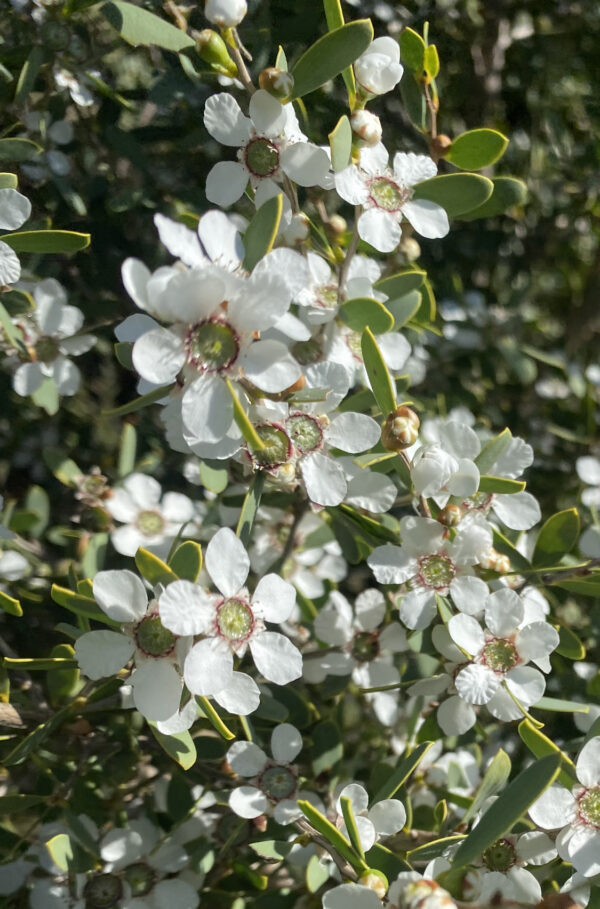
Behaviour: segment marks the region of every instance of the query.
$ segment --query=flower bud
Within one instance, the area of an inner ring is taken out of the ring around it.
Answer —
[[[453,142],[446,134],[440,134],[431,140],[431,147],[432,155],[437,158],[444,157],[449,151]]]
[[[246,0],[206,0],[205,9],[206,18],[212,23],[222,28],[230,28],[238,26],[244,18],[247,12],[247,5]]]
[[[503,574],[508,572],[511,570],[511,566],[509,557],[499,552],[491,546],[486,555],[480,558],[480,564],[482,568],[491,570]]]
[[[398,42],[389,36],[384,36],[374,40],[366,51],[354,62],[354,69],[357,82],[364,93],[368,95],[379,95],[391,91],[400,80],[404,70],[400,62],[400,48]]]
[[[384,898],[387,892],[389,885],[387,878],[382,872],[374,869],[370,869],[362,874],[358,881],[360,885],[373,890],[380,899]]]
[[[417,441],[420,422],[419,418],[413,410],[403,405],[399,407],[388,415],[382,428],[381,439],[383,446],[389,451],[401,451],[411,446]]]
[[[208,63],[223,75],[228,75],[234,78],[237,76],[237,67],[229,55],[226,44],[219,34],[211,29],[205,29],[195,34],[197,49],[198,53],[202,60]]]
[[[310,230],[308,217],[303,212],[299,212],[293,215],[289,226],[285,228],[284,233],[286,241],[290,244],[299,244],[303,242],[308,238]]]
[[[261,89],[265,90],[278,99],[281,100],[288,98],[292,92],[294,84],[293,76],[288,72],[275,67],[269,67],[262,70],[258,78],[259,85]]]
[[[399,909],[457,909],[456,904],[449,893],[433,880],[424,879],[408,883],[401,893],[398,902]]]
[[[403,237],[400,246],[400,251],[408,262],[416,261],[421,256],[421,249],[417,240],[413,237],[407,237]]]
[[[351,126],[354,133],[368,146],[373,146],[378,144],[382,138],[382,128],[380,120],[376,115],[364,109],[353,112],[350,120]]]
[[[459,505],[453,504],[448,504],[440,511],[437,517],[438,522],[448,527],[453,527],[459,524],[463,516],[463,510]]]
[[[325,226],[327,233],[335,237],[338,237],[344,234],[348,228],[346,220],[341,216],[337,214],[332,214]]]

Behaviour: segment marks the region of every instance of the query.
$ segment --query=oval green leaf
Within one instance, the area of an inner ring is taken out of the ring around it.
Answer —
[[[365,367],[374,395],[382,413],[386,416],[396,408],[395,387],[379,348],[371,330],[367,327],[363,332],[361,340],[361,348]]]
[[[316,90],[326,82],[332,79],[353,63],[369,46],[373,38],[373,27],[369,19],[353,21],[331,31],[317,41],[302,55],[293,68],[294,88],[292,99],[297,99]]]
[[[520,492],[524,490],[526,486],[525,482],[507,478],[487,475],[480,476],[479,491],[488,493],[507,494],[512,494]]]
[[[168,584],[178,579],[177,576],[169,566],[157,556],[140,546],[135,555],[135,562],[138,569],[143,578],[149,582],[153,586],[159,583]]]
[[[79,251],[89,246],[91,238],[90,234],[63,230],[42,230],[38,231],[24,231],[2,235],[2,241],[6,243],[17,252],[46,253],[71,253]]]
[[[189,731],[168,735],[160,732],[154,723],[148,722],[150,728],[154,737],[168,756],[178,763],[183,770],[188,770],[193,766],[196,760],[196,749]]]
[[[195,41],[183,31],[179,29],[155,15],[133,4],[119,0],[103,4],[101,11],[105,18],[119,33],[123,39],[134,46],[143,45],[154,45],[178,53],[187,47],[195,47]]]
[[[402,63],[415,72],[421,74],[425,66],[425,60],[426,46],[422,37],[416,32],[407,26],[401,33],[400,38],[401,59]]]
[[[332,169],[336,173],[342,170],[349,165],[351,159],[352,133],[350,122],[347,116],[343,114],[334,128],[328,135],[331,155]]]
[[[5,138],[0,140],[0,161],[20,162],[30,160],[38,155],[43,150],[41,146],[31,140],[22,138]]]
[[[400,298],[421,287],[426,276],[426,272],[422,270],[412,269],[408,269],[378,280],[374,285],[377,290],[387,295],[389,299],[393,300]]]
[[[355,331],[362,331],[368,326],[375,334],[381,334],[391,330],[394,326],[394,318],[384,304],[377,300],[370,298],[355,298],[344,303],[338,312],[342,321]]]
[[[456,166],[463,170],[474,171],[490,166],[502,157],[508,144],[508,139],[501,133],[492,129],[482,128],[466,132],[455,138],[445,158]]]
[[[512,207],[523,204],[527,197],[527,186],[521,181],[512,177],[495,177],[492,181],[494,187],[491,196],[479,207],[461,216],[461,220],[469,220],[492,217],[502,214]]]
[[[548,519],[541,528],[535,547],[532,562],[535,567],[543,567],[555,564],[566,554],[571,551],[577,541],[580,530],[580,520],[576,508],[570,508],[557,513]]]
[[[488,178],[474,174],[460,174],[456,173],[437,176],[422,182],[414,187],[414,199],[427,199],[436,203],[445,209],[448,215],[454,217],[470,211],[480,206],[489,199],[493,191],[493,183]]]
[[[187,580],[192,582],[196,582],[202,568],[202,550],[200,544],[192,540],[188,540],[180,544],[168,561],[168,566],[175,574],[178,578]]]

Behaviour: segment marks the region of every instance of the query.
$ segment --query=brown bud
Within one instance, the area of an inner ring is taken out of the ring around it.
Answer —
[[[459,524],[463,516],[463,510],[459,505],[453,504],[448,504],[440,511],[437,517],[437,521],[448,527],[453,527]]]
[[[446,134],[441,134],[430,140],[432,154],[437,158],[444,157],[449,151],[453,142]]]
[[[401,451],[413,445],[417,441],[420,421],[416,413],[406,406],[402,405],[388,415],[382,428],[381,439],[383,446],[389,451]]]
[[[286,99],[291,95],[294,84],[293,76],[289,72],[273,67],[269,67],[262,70],[258,78],[260,88],[268,92],[280,100]]]

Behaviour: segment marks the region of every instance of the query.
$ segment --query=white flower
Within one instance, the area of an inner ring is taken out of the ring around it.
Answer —
[[[378,582],[384,584],[397,584],[410,582],[408,592],[402,596],[399,606],[400,619],[411,629],[421,629],[427,627],[436,613],[435,594],[444,595],[449,593],[454,600],[485,596],[488,588],[480,579],[472,577],[472,567],[482,559],[491,546],[492,538],[490,531],[481,524],[460,525],[452,541],[443,526],[432,519],[408,516],[400,520],[401,547],[390,544],[375,548],[367,560]]]
[[[126,478],[120,487],[114,489],[112,497],[106,500],[106,508],[114,518],[125,524],[111,532],[111,540],[116,550],[123,555],[134,556],[140,546],[162,556],[166,556],[173,540],[183,526],[194,519],[194,504],[189,498],[179,493],[169,492],[163,496],[160,484],[153,478],[144,474],[134,473]]]
[[[12,188],[0,189],[0,229],[8,231],[18,230],[31,214],[31,203],[24,195]],[[18,257],[12,248],[7,243],[0,241],[0,285],[7,285],[14,284],[20,277],[21,269]]]
[[[519,835],[506,835],[486,848],[481,857],[483,868],[468,873],[466,880],[469,890],[469,900],[486,903],[492,900],[496,894],[500,894],[504,899],[524,903],[538,903],[542,896],[540,884],[534,875],[523,866],[528,865],[537,866],[546,864],[556,858],[557,852],[551,839],[541,831],[535,830]],[[493,804],[491,798],[488,803]]]
[[[364,210],[358,219],[358,231],[361,238],[382,252],[391,252],[397,247],[402,235],[400,223],[405,216],[418,234],[430,239],[445,237],[449,230],[448,216],[442,207],[432,201],[413,199],[413,187],[437,175],[437,167],[429,157],[412,153],[396,153],[393,160],[393,170],[388,167],[389,154],[382,143],[373,147],[361,149],[359,166],[351,165],[335,175],[335,183],[338,194],[346,201],[355,206],[363,206]]]
[[[536,703],[543,695],[545,684],[544,676],[536,669],[525,665],[531,660],[547,672],[550,668],[548,657],[558,644],[559,638],[555,629],[546,622],[524,623],[524,607],[517,593],[509,589],[503,589],[488,596],[485,610],[485,631],[472,615],[462,614],[454,616],[448,621],[448,631],[453,642],[472,657],[473,661],[459,671],[455,679],[455,685],[460,697],[470,704],[486,704],[489,711],[499,719],[506,721],[519,718],[522,714],[510,694],[526,707]]]
[[[371,95],[379,95],[391,91],[401,79],[404,70],[400,62],[400,48],[398,42],[390,37],[384,36],[374,40],[369,47],[354,63],[354,69],[357,82],[364,92]]]
[[[206,0],[205,9],[205,17],[212,23],[222,28],[231,28],[239,25],[244,18],[247,12],[247,3],[243,0]]]
[[[245,586],[250,566],[248,555],[241,542],[229,528],[221,528],[206,547],[205,568],[220,593],[214,593],[188,581],[180,580],[171,583],[159,598],[159,610],[163,625],[175,634],[204,636],[190,650],[184,665],[184,678],[187,688],[195,695],[219,697],[221,692],[232,684],[234,655],[242,657],[249,648],[258,671],[269,681],[283,685],[301,676],[303,659],[296,647],[281,633],[266,630],[265,622],[283,623],[290,615],[295,605],[295,588],[273,573],[262,577],[251,596]]]
[[[382,837],[391,836],[400,831],[405,825],[407,815],[402,802],[396,799],[385,799],[376,803],[369,809],[369,797],[365,788],[357,783],[351,783],[343,787],[338,795],[336,802],[336,809],[338,816],[336,824],[345,836],[349,835],[342,814],[341,800],[343,796],[350,799],[351,805],[363,850],[367,852]]]
[[[239,775],[250,779],[252,783],[235,788],[229,795],[229,804],[233,812],[243,818],[252,819],[264,814],[272,814],[277,823],[286,825],[303,816],[297,804],[298,798],[320,803],[313,794],[298,790],[298,776],[294,767],[290,766],[303,747],[302,735],[292,724],[284,723],[274,727],[271,737],[272,760],[253,742],[237,741],[227,751],[227,760],[233,771]]]
[[[227,93],[219,93],[208,98],[204,112],[204,124],[211,136],[223,145],[239,147],[238,162],[220,162],[213,166],[207,177],[206,194],[209,201],[222,206],[229,206],[243,195],[249,180],[253,189],[266,179],[281,181],[285,175],[300,186],[321,185],[329,171],[329,159],[325,151],[308,142],[300,130],[292,105],[283,105],[265,90],[260,89],[253,94],[249,103],[250,119],[243,114],[236,100]]]
[[[82,79],[72,73],[68,69],[56,67],[53,72],[56,86],[60,89],[66,88],[75,104],[81,107],[89,107],[93,105],[95,100],[94,96]]]
[[[314,634],[323,642],[339,649],[322,655],[317,651],[305,654],[304,667],[304,678],[311,683],[320,683],[329,675],[343,675],[352,674],[353,681],[362,688],[369,688],[400,683],[400,675],[393,662],[394,654],[406,650],[406,634],[400,623],[392,622],[381,628],[386,612],[384,595],[372,587],[356,597],[354,611],[346,598],[336,590],[331,593],[325,606],[319,610],[314,622]],[[397,705],[399,692],[392,690],[367,694],[367,699],[372,702],[376,716],[383,725],[392,725],[397,719]]]
[[[467,497],[474,494],[478,489],[480,476],[479,471],[474,462],[481,449],[481,445],[476,433],[467,425],[451,419],[447,420],[425,420],[421,428],[421,444],[417,444],[406,452],[412,458],[411,469],[411,478],[415,492],[419,495],[435,498],[436,503],[442,508],[451,496],[462,496]]]
[[[135,668],[130,678],[135,706],[141,714],[151,721],[167,720],[178,712],[183,685],[179,670],[191,641],[173,634],[161,621],[155,599],[149,602],[144,584],[138,576],[127,570],[110,570],[97,573],[93,581],[94,598],[107,617],[122,625],[122,630],[97,630],[84,633],[75,641],[75,655],[81,670],[89,678],[94,680],[118,674],[134,656]]]
[[[55,279],[49,278],[38,283],[32,292],[37,306],[33,311],[14,317],[13,322],[21,331],[24,344],[30,356],[30,362],[19,365],[13,377],[13,388],[21,397],[35,393],[47,378],[53,381],[60,395],[71,396],[77,392],[81,378],[80,369],[67,357],[81,355],[93,347],[97,340],[93,335],[79,334],[84,318],[83,313],[76,306],[66,305],[66,291]]]
[[[583,747],[576,762],[577,783],[570,792],[561,785],[556,784],[549,787],[529,809],[530,816],[537,825],[550,831],[561,828],[556,839],[556,846],[562,859],[571,863],[576,871],[588,878],[600,874],[600,735],[590,739]]]
[[[583,504],[589,507],[600,507],[600,459],[592,456],[586,456],[576,459],[576,470],[580,480],[588,487],[583,490],[581,496],[581,500]]]

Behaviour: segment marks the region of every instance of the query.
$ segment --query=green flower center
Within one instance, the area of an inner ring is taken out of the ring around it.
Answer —
[[[578,805],[580,815],[585,822],[594,826],[600,828],[600,785],[599,786],[586,790],[579,800]]]
[[[287,420],[286,427],[294,444],[302,454],[311,452],[321,447],[323,437],[323,433],[318,421],[310,416],[300,413],[295,413]]]
[[[316,291],[317,302],[323,309],[337,309],[338,303],[338,288],[334,285],[321,285]]]
[[[245,149],[245,162],[248,169],[252,174],[261,177],[266,177],[272,175],[277,169],[279,165],[279,151],[275,145],[265,138],[255,138],[249,142]]]
[[[236,360],[239,350],[239,342],[236,332],[226,323],[218,321],[207,321],[194,326],[188,334],[185,343],[188,362],[201,371],[213,372],[223,370],[229,367]]]
[[[380,651],[379,636],[377,632],[360,632],[354,635],[351,652],[354,658],[359,662],[370,662],[378,656]]]
[[[111,873],[106,873],[92,876],[86,883],[83,892],[86,907],[90,909],[107,909],[116,905],[123,894],[123,889],[120,879],[115,875]]]
[[[512,643],[503,639],[494,639],[485,645],[483,652],[484,661],[488,667],[497,672],[507,672],[517,664],[518,660],[516,649]]]
[[[35,345],[35,350],[38,360],[45,363],[51,363],[57,358],[60,352],[58,343],[53,337],[41,337]]]
[[[451,559],[443,555],[428,555],[419,560],[419,577],[423,585],[435,589],[442,589],[448,586],[454,577],[456,573],[455,567]]]
[[[411,193],[410,189],[401,188],[392,179],[385,177],[375,177],[370,184],[370,197],[377,207],[390,212],[399,211],[404,203],[410,198]]]
[[[131,890],[133,897],[140,897],[146,895],[152,888],[156,880],[156,871],[143,862],[138,862],[127,867],[124,872],[124,876]]]
[[[135,638],[138,648],[148,655],[156,657],[162,657],[168,655],[173,649],[176,642],[176,636],[163,626],[158,615],[150,615],[145,617],[140,621],[135,630]]]
[[[291,348],[291,352],[300,365],[309,365],[320,361],[323,354],[322,346],[319,340],[315,338],[308,339],[310,340],[296,342]]]
[[[255,427],[257,433],[264,445],[263,449],[253,451],[252,456],[259,466],[268,469],[276,468],[287,461],[291,455],[291,447],[290,438],[284,430],[275,424],[262,424]]]
[[[264,771],[259,780],[259,786],[268,798],[275,800],[279,800],[291,797],[294,793],[296,789],[296,778],[293,772],[289,768],[278,765],[270,767]]]
[[[507,839],[500,839],[488,847],[483,853],[482,857],[484,865],[491,871],[506,872],[515,864],[516,858],[516,852],[514,847]]]
[[[162,517],[158,512],[149,510],[139,512],[136,523],[141,533],[146,536],[154,536],[164,531],[165,523]]]
[[[253,613],[248,603],[241,599],[232,598],[223,601],[217,611],[217,626],[220,633],[227,640],[233,642],[244,641],[251,633],[254,626],[254,618]]]

